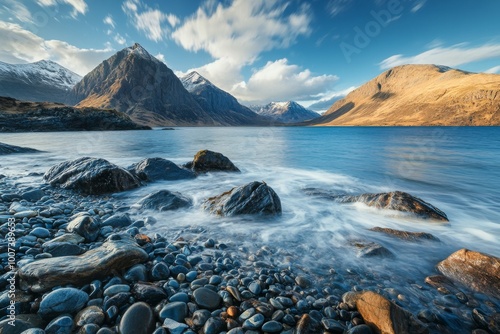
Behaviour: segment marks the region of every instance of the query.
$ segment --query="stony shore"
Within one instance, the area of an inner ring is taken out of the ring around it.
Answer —
[[[390,273],[381,275],[338,267],[333,263],[327,269],[299,261],[300,253],[307,250],[301,245],[294,245],[287,249],[259,242],[240,242],[239,238],[231,240],[212,227],[173,228],[166,234],[151,233],[155,226],[166,223],[148,215],[148,210],[166,211],[191,206],[190,199],[174,192],[157,194],[138,203],[139,211],[108,194],[115,185],[120,192],[162,178],[155,166],[160,165],[166,174],[190,179],[201,173],[217,170],[240,172],[227,158],[208,151],[200,151],[186,169],[157,160],[141,162],[126,170],[102,161],[80,159],[77,164],[56,165],[44,175],[47,183],[31,188],[19,188],[15,180],[0,176],[0,241],[2,268],[0,272],[0,333],[40,334],[45,333],[120,333],[124,334],[159,333],[342,333],[359,334],[382,333],[500,333],[500,315],[498,259],[474,252],[465,253],[479,266],[486,263],[492,268],[483,267],[480,277],[463,271],[458,274],[468,286],[480,293],[467,289],[453,278],[457,269],[454,258],[464,259],[459,251],[439,265],[448,276],[429,276],[425,282],[396,282],[410,286],[422,294],[406,295],[389,286],[396,283]],[[217,215],[258,214],[273,215],[282,213],[278,195],[264,183],[255,182],[230,190],[206,201],[205,210]],[[418,206],[417,215],[427,214],[436,207],[405,193],[391,193],[386,196],[360,196],[349,200],[383,198],[383,207],[401,207],[404,203]],[[440,242],[431,235],[384,229],[376,231],[414,242]],[[376,245],[357,241],[353,244],[367,258],[391,257]],[[15,250],[16,261],[11,269],[9,260],[9,246]],[[15,245],[8,244],[10,229],[15,233]],[[9,324],[11,314],[15,314],[15,327]],[[80,178],[82,173],[93,176],[92,180]],[[414,312],[416,305],[421,305],[420,312]],[[16,290],[11,289],[13,276]],[[426,306],[424,296],[430,299]],[[89,168],[100,172],[90,173]]]

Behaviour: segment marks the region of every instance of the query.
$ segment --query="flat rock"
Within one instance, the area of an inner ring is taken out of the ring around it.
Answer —
[[[394,257],[394,254],[385,247],[377,243],[368,241],[361,241],[355,240],[357,241],[351,241],[351,245],[355,247],[357,251],[357,256],[362,258],[377,257]]]
[[[375,330],[375,333],[388,334],[421,334],[428,333],[428,328],[410,313],[375,292],[367,291],[356,294],[356,308],[363,318],[365,323]]]
[[[80,311],[88,301],[89,297],[86,292],[73,288],[60,288],[49,293],[42,299],[38,313],[43,317],[54,317],[54,316],[67,313],[70,314]]]
[[[192,201],[188,198],[177,192],[173,192],[166,190],[161,190],[147,196],[143,198],[133,205],[133,208],[145,210],[146,209],[162,211],[169,211],[192,206]]]
[[[52,242],[54,243],[44,244],[43,250],[45,253],[49,253],[54,257],[58,257],[72,255],[79,255],[85,252],[85,249],[75,244],[68,242]]]
[[[421,232],[411,232],[398,230],[387,228],[377,227],[369,229],[372,231],[383,233],[394,237],[408,241],[415,242],[423,241],[424,240],[439,241],[438,238],[429,233]]]
[[[194,291],[193,293],[193,297],[196,304],[202,308],[210,310],[214,310],[220,305],[221,301],[221,297],[215,292],[209,289],[202,287],[204,288],[199,288]]]
[[[155,327],[155,318],[153,312],[151,308],[148,304],[142,302],[138,302],[130,306],[124,314],[120,322],[119,327],[119,333],[124,334],[151,334]]]
[[[204,204],[204,208],[211,213],[222,216],[229,216],[249,214],[272,215],[280,215],[282,211],[281,202],[275,191],[264,182],[259,182],[255,181],[242,186],[236,187],[220,195],[213,197],[207,199]]]
[[[85,194],[101,194],[118,192],[140,187],[140,181],[128,171],[103,159],[84,157],[75,160],[63,162],[50,168],[44,175],[44,180],[52,186],[79,191]]]
[[[40,151],[31,148],[23,147],[1,143],[0,144],[0,155],[12,154],[17,153],[39,153]]]
[[[196,153],[192,162],[187,163],[184,167],[192,169],[195,173],[203,173],[213,171],[219,171],[238,172],[240,171],[227,157],[220,153],[207,150],[203,150]]]
[[[132,173],[136,175],[142,180],[147,181],[168,180],[172,180],[191,179],[197,176],[190,170],[185,169],[180,167],[171,161],[161,158],[156,158],[148,158],[141,161],[129,167],[128,170]]]
[[[444,260],[437,264],[437,268],[442,274],[453,281],[458,282],[476,291],[496,297],[500,299],[500,258],[466,249],[461,249],[452,254]]]
[[[85,241],[85,238],[77,234],[71,233],[67,233],[46,242],[41,246],[44,247],[52,243],[62,243],[66,242],[68,243],[77,244],[81,243]]]
[[[108,218],[101,223],[101,227],[104,226],[110,226],[114,228],[118,228],[127,227],[132,224],[132,221],[130,217],[127,213],[117,213]]]
[[[41,292],[46,291],[56,286],[70,284],[77,286],[90,282],[95,279],[105,277],[113,273],[130,267],[135,264],[145,262],[148,258],[148,254],[143,250],[132,240],[127,238],[119,240],[112,240],[105,242],[102,246],[98,247],[78,256],[65,256],[54,258],[41,259],[27,264],[18,269],[19,282],[21,289],[26,290],[30,289],[35,292]]]

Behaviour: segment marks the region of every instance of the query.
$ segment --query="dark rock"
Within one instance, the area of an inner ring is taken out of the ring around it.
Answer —
[[[210,311],[202,309],[201,310],[197,310],[193,313],[192,320],[193,324],[197,327],[203,327],[208,319],[212,316],[211,315]]]
[[[392,236],[408,241],[416,242],[424,240],[439,241],[439,239],[431,234],[422,232],[413,232],[403,231],[387,228],[377,227],[369,229],[372,231],[384,233],[388,235]]]
[[[148,209],[162,211],[176,210],[180,208],[183,208],[192,206],[192,201],[188,198],[184,196],[177,192],[173,192],[166,190],[161,190],[147,196],[143,198],[132,207],[139,209]]]
[[[298,334],[310,334],[314,333],[312,326],[313,328],[313,326],[311,317],[307,314],[303,314],[302,317],[298,321],[295,333]]]
[[[50,237],[50,231],[42,227],[35,227],[30,233],[30,235],[32,235],[38,238],[42,238],[42,239]]]
[[[182,334],[188,327],[188,325],[181,323],[169,318],[167,318],[163,323],[163,327],[164,327],[168,329],[168,333],[173,334]]]
[[[45,333],[48,334],[71,334],[74,327],[74,323],[72,318],[66,315],[64,315],[54,319],[49,323],[45,329]]]
[[[14,322],[15,326],[12,326],[10,323],[11,320],[8,318],[1,321],[0,322],[0,333],[5,334],[19,334],[26,330],[30,329],[35,327],[35,325],[29,322],[20,319],[16,319]]]
[[[277,321],[273,320],[263,323],[262,330],[263,331],[267,333],[280,333],[283,328],[282,324]]]
[[[79,311],[84,307],[87,302],[89,298],[87,294],[80,290],[73,288],[61,288],[51,292],[42,300],[40,304],[39,313],[42,317],[46,318],[50,318],[57,315],[66,313],[71,314],[75,312]]]
[[[213,310],[217,308],[220,304],[221,302],[221,297],[215,292],[206,288],[197,288],[193,293],[193,297],[196,304],[202,308],[208,309],[209,310]]]
[[[120,228],[127,227],[132,224],[132,221],[127,213],[117,213],[108,218],[101,223],[101,226],[110,226],[114,228]]]
[[[111,163],[103,159],[85,157],[70,161],[66,161],[54,166],[45,173],[44,180],[52,186],[58,186],[65,189],[73,189],[86,194],[101,194],[118,192],[140,187],[140,181],[134,176],[126,170]]]
[[[87,215],[78,216],[69,222],[66,228],[67,232],[75,233],[85,238],[86,241],[91,242],[95,241],[99,234],[99,224],[91,217]]]
[[[462,249],[450,255],[451,256],[437,264],[437,268],[442,274],[452,280],[460,283],[476,291],[490,295],[496,298],[500,298],[500,258],[466,249]]]
[[[185,169],[181,168],[174,163],[168,160],[160,158],[147,158],[129,167],[128,170],[138,176],[142,180],[147,181],[168,180],[172,180],[191,179],[196,177],[192,171]]]
[[[198,173],[203,173],[213,171],[220,171],[239,172],[240,170],[225,156],[220,153],[207,150],[203,150],[196,153],[194,157],[193,161],[185,165],[186,168],[189,168]]]
[[[39,328],[31,328],[26,330],[22,332],[20,333],[22,334],[46,334],[46,333],[43,329]]]
[[[16,146],[3,143],[0,143],[0,155],[12,154],[17,153],[39,153],[40,151],[31,148],[23,147]]]
[[[491,315],[489,320],[488,327],[489,331],[495,334],[500,334],[500,313],[495,313]]]
[[[341,334],[345,332],[346,328],[339,322],[335,320],[331,319],[326,319],[326,318],[321,321],[321,322],[324,328],[330,333],[337,333]]]
[[[217,334],[221,332],[224,328],[225,324],[221,318],[217,318],[211,317],[206,322],[203,328],[203,333],[206,334]]]
[[[172,302],[167,304],[163,307],[159,313],[159,317],[161,321],[163,321],[168,318],[174,320],[178,322],[183,322],[185,317],[187,316],[188,312],[187,304],[183,302]]]
[[[35,202],[39,200],[45,196],[45,192],[39,189],[34,189],[36,190],[32,190],[24,192],[21,196],[24,199],[28,201]]]
[[[53,258],[43,259],[24,265],[18,272],[20,287],[25,290],[30,289],[36,292],[46,291],[53,287],[61,285],[70,284],[78,286],[82,284],[88,283],[97,278],[105,277],[116,271],[125,269],[137,263],[142,263],[148,259],[148,255],[145,251],[138,247],[134,241],[129,239],[123,239],[121,240],[113,240],[105,242],[102,246],[92,249],[81,255],[77,256],[68,256]]]
[[[356,326],[347,331],[347,334],[373,334],[373,333],[370,327],[366,325],[362,324],[357,326]]]
[[[358,251],[357,257],[394,257],[393,253],[383,246],[379,244],[374,242],[358,241],[352,241],[350,245],[355,246]]]
[[[164,289],[155,285],[146,283],[136,283],[133,288],[133,293],[137,300],[146,302],[152,305],[159,303],[159,302],[168,298],[168,296]]]
[[[243,329],[250,330],[256,330],[260,328],[263,325],[265,318],[262,314],[258,313],[248,319],[244,321],[243,326],[242,324]]]
[[[75,244],[68,242],[53,242],[55,243],[44,244],[43,249],[45,253],[49,253],[50,254],[54,257],[67,256],[75,255],[79,255],[85,252],[85,249]]]
[[[170,274],[170,270],[169,270],[167,265],[163,262],[158,262],[160,263],[155,264],[151,270],[151,277],[155,280],[164,280],[169,278]]]
[[[234,188],[218,196],[212,197],[206,200],[203,207],[210,212],[217,215],[226,216],[249,214],[276,215],[280,215],[282,211],[280,199],[273,189],[263,182],[258,182],[254,181],[246,185]]]
[[[104,323],[105,317],[104,313],[100,307],[96,306],[88,306],[79,312],[74,318],[75,324],[79,327],[83,326],[87,324],[95,324],[100,326]]]
[[[151,308],[148,304],[142,302],[138,302],[130,306],[124,314],[120,322],[119,327],[119,332],[122,334],[151,334],[155,328],[155,318],[153,312]]]
[[[133,266],[128,270],[127,271],[124,276],[125,279],[130,282],[147,281],[147,271],[146,267],[142,264],[137,264]]]

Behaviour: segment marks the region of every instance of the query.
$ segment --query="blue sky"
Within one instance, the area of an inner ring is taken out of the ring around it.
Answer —
[[[333,99],[360,85],[393,66],[410,63],[436,63],[475,72],[500,73],[500,0],[313,0],[309,1],[285,0],[226,0],[222,1],[134,0],[105,1],[95,0],[0,0],[0,61],[11,63],[23,63],[51,59],[81,75],[85,74],[116,51],[137,42],[162,61],[179,75],[194,69],[220,87],[234,95],[244,104],[266,103],[272,101],[297,100],[305,105],[320,102],[318,109],[326,109]]]

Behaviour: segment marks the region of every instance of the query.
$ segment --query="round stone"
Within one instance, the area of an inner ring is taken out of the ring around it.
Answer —
[[[360,325],[359,325],[352,328],[346,333],[348,334],[373,334],[373,333],[370,327],[364,324]]]
[[[29,234],[39,238],[47,238],[51,236],[50,231],[45,228],[41,227],[35,227]]]
[[[128,308],[125,312],[120,322],[119,327],[119,332],[122,334],[150,334],[155,328],[155,318],[152,310],[150,306],[143,302],[137,302]]]
[[[80,290],[73,288],[61,288],[51,292],[44,298],[40,304],[39,313],[42,317],[53,317],[53,316],[65,313],[71,314],[76,312],[82,309],[85,305],[89,299],[88,294]]]
[[[170,275],[170,271],[167,265],[163,262],[158,262],[160,263],[155,264],[152,269],[151,271],[151,275],[154,280],[167,280]]]
[[[204,308],[210,310],[215,310],[220,305],[221,301],[221,297],[215,292],[209,289],[202,287],[204,288],[199,288],[193,292],[193,295],[195,302],[199,307]]]
[[[74,323],[71,317],[67,316],[61,316],[56,318],[49,323],[45,329],[45,332],[51,334],[51,333],[58,334],[71,334],[74,326]]]
[[[260,283],[256,281],[255,281],[249,284],[248,288],[254,295],[259,295],[261,293],[262,289]]]
[[[197,310],[193,313],[192,320],[194,325],[198,327],[200,327],[204,326],[207,320],[211,317],[211,313],[207,310]]]
[[[188,311],[187,304],[179,301],[180,302],[172,302],[164,306],[159,313],[160,320],[163,321],[168,318],[169,319],[175,320],[177,322],[183,322],[185,317],[187,316]]]
[[[265,319],[263,315],[259,313],[244,321],[246,322],[243,323],[243,328],[249,330],[256,330],[260,328],[263,324]]]
[[[112,296],[122,292],[129,292],[130,290],[130,286],[125,284],[117,284],[109,287],[104,291],[104,296]]]
[[[279,322],[273,320],[265,323],[264,324],[262,327],[262,331],[270,333],[274,333],[281,332],[281,331],[283,327]]]
[[[89,306],[79,312],[75,317],[75,321],[76,325],[80,327],[85,325],[87,324],[91,324],[102,325],[105,319],[104,313],[103,312],[101,308],[97,306]]]

